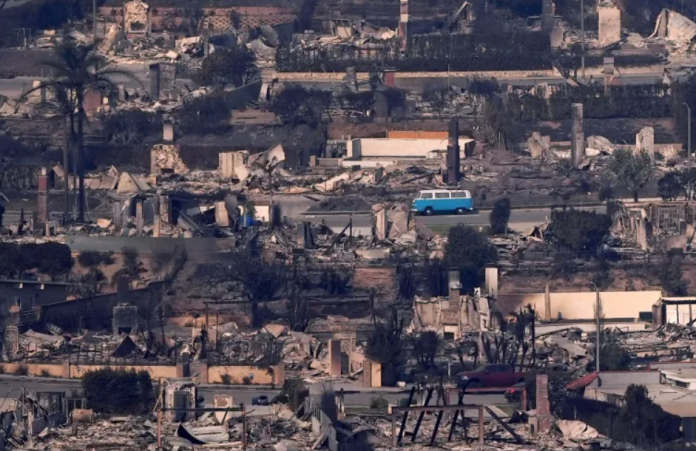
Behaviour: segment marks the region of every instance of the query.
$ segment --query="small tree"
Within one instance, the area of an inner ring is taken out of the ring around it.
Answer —
[[[285,272],[282,264],[268,263],[259,256],[252,253],[248,250],[239,250],[233,253],[228,273],[228,279],[238,284],[242,294],[250,305],[252,323],[253,327],[261,327],[265,321],[260,306],[260,302],[271,300],[285,284]]]
[[[442,119],[442,114],[449,104],[450,100],[450,92],[448,88],[443,88],[433,85],[431,86],[426,86],[422,96],[423,101],[429,106],[429,108],[437,114],[439,119]]]
[[[140,260],[137,249],[127,247],[122,249],[123,267],[114,274],[112,280],[114,283],[121,277],[129,281],[135,280],[139,278],[141,274],[142,274],[148,271]]]
[[[181,129],[184,134],[224,134],[230,127],[229,121],[231,116],[231,109],[220,95],[216,94],[211,94],[206,96],[200,97],[185,101],[183,105],[177,112],[177,116],[179,120]]]
[[[651,181],[655,170],[653,159],[647,152],[643,150],[638,155],[627,149],[619,149],[613,153],[608,166],[609,170],[614,173],[619,182],[627,188],[633,196],[635,202],[638,202],[640,190]]]
[[[114,264],[113,253],[109,252],[83,251],[78,255],[77,260],[81,266],[89,268],[98,267],[102,265],[109,265]]]
[[[658,184],[658,193],[663,200],[668,201],[674,201],[682,194],[683,188],[678,174],[674,172],[669,172],[659,179]]]
[[[658,272],[658,277],[663,288],[672,296],[686,296],[688,293],[688,288],[689,282],[683,278],[682,258],[677,255],[668,255],[665,262],[659,265]]]
[[[39,272],[50,276],[53,281],[57,277],[67,275],[73,267],[74,263],[69,246],[59,243],[48,242],[38,245],[36,250],[39,261],[37,268]]]
[[[151,412],[154,401],[154,391],[151,377],[147,371],[136,372],[132,371],[108,369],[86,372],[82,378],[82,385],[85,397],[91,409],[98,413],[143,415]]]
[[[682,193],[686,200],[693,200],[696,196],[696,168],[685,168],[677,174],[682,191]]]
[[[485,235],[468,226],[463,225],[459,225],[450,229],[448,235],[448,241],[445,247],[445,254],[444,261],[449,268],[455,267],[459,269],[462,284],[466,290],[471,290],[480,285],[483,280],[483,273],[486,266],[493,264],[497,261],[497,251],[495,247]]]
[[[429,370],[435,367],[435,359],[442,344],[437,332],[431,331],[427,331],[419,334],[413,335],[410,338],[413,356],[422,370]]]
[[[443,296],[447,295],[448,291],[447,269],[442,261],[436,258],[436,259],[427,261],[425,268],[426,277],[429,294],[433,297]]]
[[[300,273],[300,269],[296,263],[293,267],[292,277],[288,277],[285,289],[286,293],[287,317],[291,330],[303,332],[310,324],[309,299],[304,290],[310,285]]]
[[[329,115],[332,101],[332,92],[315,89],[308,89],[296,84],[290,84],[283,89],[279,94],[275,96],[269,108],[274,113],[281,117],[286,121],[295,125],[300,124],[306,124],[312,127],[316,127],[323,122],[324,114]]]
[[[625,371],[629,369],[631,358],[630,353],[624,349],[616,339],[610,335],[603,337],[600,348],[600,366],[601,371]]]
[[[399,298],[406,300],[412,300],[416,293],[417,286],[414,280],[413,268],[411,266],[399,265],[397,268]]]
[[[291,409],[295,411],[302,405],[310,393],[308,389],[301,378],[290,378],[285,380],[280,396],[284,398]]]
[[[395,371],[396,367],[402,362],[403,358],[402,352],[404,343],[403,334],[404,322],[403,318],[399,318],[396,308],[393,307],[391,317],[385,322],[379,321],[373,314],[374,327],[374,331],[368,339],[366,349],[366,355],[371,359],[381,364],[383,377],[389,382],[395,382]]]
[[[216,48],[215,52],[207,56],[203,61],[200,70],[194,74],[193,78],[196,83],[206,86],[218,86],[223,87],[228,85],[239,86],[246,84],[259,73],[256,67],[254,54],[245,47],[238,47],[233,49],[229,48]]]
[[[572,209],[566,210],[552,210],[551,221],[549,231],[560,248],[576,251],[595,251],[602,243],[608,235],[611,224],[611,219],[608,215]]]
[[[511,204],[509,198],[504,198],[496,201],[493,209],[490,214],[490,223],[491,229],[494,234],[502,234],[507,233],[509,220],[511,213]]]
[[[0,242],[0,276],[11,278],[17,277],[22,271],[23,266],[22,257],[18,245],[14,243],[4,242]]]

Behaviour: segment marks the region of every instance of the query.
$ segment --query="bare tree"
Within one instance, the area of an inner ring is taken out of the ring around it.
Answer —
[[[450,103],[450,92],[448,88],[442,88],[435,86],[426,86],[426,87],[422,95],[423,101],[427,103],[431,110],[435,111],[437,114],[439,119],[442,119],[442,115],[444,111]]]
[[[267,262],[247,249],[235,251],[228,272],[228,280],[236,282],[239,286],[243,295],[250,304],[253,327],[259,327],[263,325],[264,319],[261,314],[260,303],[273,299],[277,292],[284,286],[285,274],[285,267],[281,264]]]
[[[88,327],[93,327],[94,307],[94,301],[97,296],[101,294],[108,281],[102,271],[97,268],[90,268],[88,272],[75,274],[72,278],[69,288],[70,293],[74,295],[78,299],[86,299],[88,302],[88,308],[85,315]]]

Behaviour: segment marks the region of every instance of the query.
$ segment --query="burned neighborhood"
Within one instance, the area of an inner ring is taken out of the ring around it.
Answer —
[[[696,171],[692,134],[696,102],[696,2],[681,0],[93,0],[0,0],[0,450],[202,450],[349,451],[441,448],[448,450],[685,450],[696,446]]]

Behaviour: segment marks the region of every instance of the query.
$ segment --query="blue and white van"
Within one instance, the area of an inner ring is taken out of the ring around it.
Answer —
[[[411,211],[417,214],[430,215],[437,213],[448,213],[463,214],[466,212],[474,210],[473,200],[470,192],[466,190],[424,190],[419,192],[413,201]]]

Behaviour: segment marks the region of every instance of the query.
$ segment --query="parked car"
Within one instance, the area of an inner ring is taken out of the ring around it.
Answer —
[[[515,372],[511,365],[504,364],[487,364],[469,372],[463,372],[458,374],[458,385],[463,388],[469,387],[473,388],[482,387],[509,387],[524,382],[525,377],[525,373],[519,372]]]
[[[269,404],[269,401],[267,396],[263,395],[255,397],[252,398],[252,405],[265,406]]]

